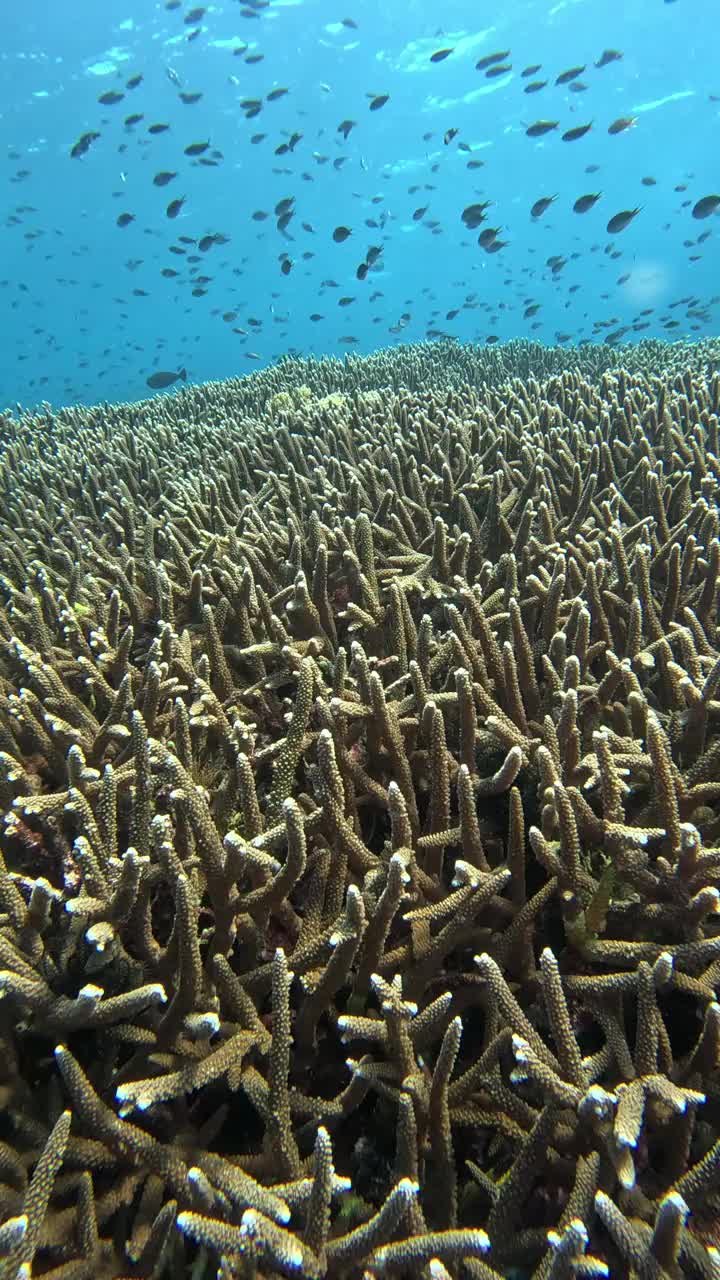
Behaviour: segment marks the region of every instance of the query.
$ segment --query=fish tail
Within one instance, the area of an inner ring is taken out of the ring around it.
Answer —
[[[179,377],[183,382],[187,381],[187,372],[185,367],[182,367],[179,373]]]

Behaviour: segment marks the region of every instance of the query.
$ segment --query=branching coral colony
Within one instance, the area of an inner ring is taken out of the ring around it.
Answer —
[[[547,353],[520,343],[495,352],[423,345],[343,364],[290,362],[246,380],[203,386],[140,405],[9,416],[2,421],[0,631],[0,1278],[251,1277],[663,1278],[720,1277],[720,653],[717,606],[720,571],[720,345],[576,351]]]

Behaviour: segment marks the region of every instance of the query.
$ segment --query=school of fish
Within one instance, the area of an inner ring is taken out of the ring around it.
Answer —
[[[408,99],[408,83],[379,59],[378,82],[358,91],[347,86],[352,58],[374,49],[375,32],[359,6],[353,17],[308,7],[327,78],[308,86],[282,32],[291,10],[272,0],[225,0],[224,5],[193,6],[170,0],[155,5],[151,33],[164,52],[148,45],[139,13],[131,66],[118,62],[100,94],[83,78],[84,116],[64,152],[68,185],[79,170],[92,198],[92,229],[41,222],[50,212],[30,203],[15,203],[6,214],[6,248],[15,233],[16,253],[4,268],[0,297],[28,397],[43,398],[50,381],[43,362],[67,353],[65,380],[52,393],[73,402],[107,380],[108,389],[164,391],[179,381],[205,377],[206,351],[232,334],[236,368],[288,355],[332,353],[396,341],[461,337],[489,344],[523,335],[551,343],[622,342],[650,335],[671,338],[709,331],[720,299],[701,263],[720,216],[720,194],[706,188],[702,173],[666,173],[662,134],[653,114],[632,114],[629,86],[617,78],[625,53],[610,45],[564,66],[533,61],[520,29],[515,44],[468,57],[468,40],[429,22],[416,38],[417,110]],[[697,264],[694,289],[656,301],[639,293],[630,314],[622,289],[642,267],[643,236],[664,234],[687,269]],[[556,162],[557,147],[567,156],[560,190],[530,190],[522,167],[503,165],[505,137]],[[44,277],[60,287],[73,322],[59,324],[42,309],[22,274],[23,254],[34,273],[42,256]],[[583,303],[584,285],[568,271],[579,261],[596,263],[607,258],[599,313]],[[655,172],[615,178],[627,137],[645,131],[643,154]],[[408,234],[423,233],[413,252],[414,293],[399,304],[395,273],[407,254]],[[9,184],[36,179],[35,161],[9,146]],[[90,289],[101,291],[101,322],[81,301]],[[546,319],[549,288],[568,322]],[[468,128],[461,95],[474,96],[475,129]],[[238,20],[249,28],[249,39],[221,38]],[[705,86],[708,117],[716,116],[719,96]],[[229,115],[235,133],[231,152],[215,138],[227,136]],[[96,275],[80,274],[82,261],[92,260]],[[338,108],[354,98],[352,116]]]

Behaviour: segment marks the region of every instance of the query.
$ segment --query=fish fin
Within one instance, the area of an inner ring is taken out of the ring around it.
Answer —
[[[187,376],[186,367],[182,367],[179,373],[179,377],[183,382],[187,381]]]

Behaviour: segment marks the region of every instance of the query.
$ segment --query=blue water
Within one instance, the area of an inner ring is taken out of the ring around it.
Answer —
[[[0,59],[4,223],[0,269],[0,405],[140,399],[153,371],[186,369],[190,381],[247,373],[288,353],[340,355],[448,334],[481,343],[525,336],[551,344],[717,334],[720,309],[720,217],[693,218],[696,201],[719,191],[720,81],[718,0],[556,0],[445,0],[272,0],[263,8],[216,0],[193,25],[184,23],[193,3],[174,10],[152,0],[29,0],[5,14]],[[507,49],[512,70],[494,80],[474,68],[478,58]],[[184,147],[205,140],[224,157],[214,168],[184,155]],[[483,226],[468,232],[460,217],[466,205],[491,200]],[[479,230],[496,226],[505,248],[490,255],[477,245]],[[559,73],[584,63],[581,93],[554,83]],[[522,70],[537,62],[548,87],[527,95]],[[641,205],[640,212],[620,235],[606,233],[609,218]],[[284,235],[276,228],[275,205],[294,196],[293,215]],[[558,128],[539,140],[526,136],[526,127],[541,119],[558,120]],[[88,130],[101,133],[84,156],[70,158],[70,148]],[[598,191],[603,198],[585,215],[572,212],[577,197]],[[370,245],[383,250],[363,281],[355,277]],[[592,130],[577,142],[563,142],[561,132],[592,120]],[[177,237],[227,236],[204,252]],[[618,117],[635,117],[635,126],[610,137],[607,128]],[[541,219],[529,215],[537,198],[558,195]],[[623,59],[595,68],[604,48],[622,51]],[[117,105],[102,106],[97,98],[113,89],[126,95]],[[262,98],[262,111],[249,120],[240,103]],[[294,132],[303,135],[287,155],[274,153]],[[165,216],[169,201],[186,197],[177,219]],[[165,188],[152,183],[161,170],[178,174]],[[381,110],[368,109],[372,94],[390,94]],[[194,106],[181,103],[179,91],[203,94]],[[352,229],[343,244],[331,238],[337,225]],[[345,119],[356,122],[346,141],[337,128]],[[158,121],[171,129],[155,137],[147,128]],[[431,63],[433,51],[454,49],[444,61]],[[553,256],[566,263],[555,273],[545,264]],[[135,218],[125,229],[115,224],[122,212]],[[278,86],[289,92],[274,102],[265,99]],[[123,123],[132,112],[144,116],[134,127]],[[142,73],[142,84],[126,90],[127,80]]]

